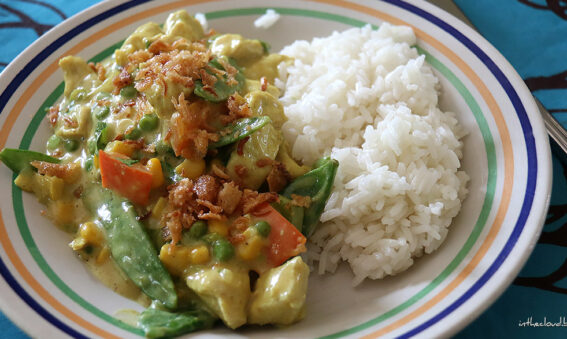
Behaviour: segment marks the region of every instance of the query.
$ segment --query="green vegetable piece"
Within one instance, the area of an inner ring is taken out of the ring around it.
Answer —
[[[64,141],[64,147],[66,151],[71,152],[72,152],[78,149],[80,145],[79,141],[78,141],[74,139],[68,139]]]
[[[120,95],[125,99],[130,100],[128,99],[133,99],[138,93],[138,92],[134,86],[135,85],[130,85],[123,87],[120,91]]]
[[[232,244],[226,239],[222,237],[212,243],[213,256],[218,260],[221,261],[227,261],[233,257],[234,255],[234,248]]]
[[[127,165],[130,166],[134,164],[139,162],[139,160],[133,159],[118,159],[118,160]]]
[[[62,141],[60,137],[54,134],[48,139],[47,144],[47,149],[51,151],[57,149],[60,145]]]
[[[265,54],[269,54],[270,48],[271,50],[271,45],[267,42],[260,40],[259,39],[261,46],[262,44],[263,49]]]
[[[245,82],[245,78],[241,71],[237,68],[237,72],[234,76],[237,82],[236,84],[228,84],[228,76],[225,74],[221,75],[217,75],[207,69],[208,73],[217,77],[217,81],[215,83],[213,88],[206,88],[200,80],[195,81],[195,86],[194,93],[205,100],[217,103],[226,100],[231,95],[241,89]],[[218,58],[215,58],[208,63],[208,67],[219,69],[219,70],[226,71],[222,65],[218,60]],[[234,63],[229,58],[229,62],[232,66],[236,67]]]
[[[174,183],[179,181],[183,179],[175,170],[175,167],[165,160],[161,160],[162,171],[165,177],[169,183]]]
[[[85,162],[84,165],[84,169],[88,172],[89,172],[93,169],[94,165],[94,161],[93,157],[89,157]]]
[[[150,132],[154,130],[158,127],[159,121],[159,117],[155,114],[146,114],[140,119],[139,124],[139,128],[143,131]]]
[[[189,230],[189,234],[192,238],[197,239],[201,238],[203,236],[207,233],[208,227],[206,222],[201,220],[197,220],[199,221],[194,222]]]
[[[162,303],[169,309],[174,309],[177,304],[177,296],[171,276],[163,266],[148,235],[139,221],[134,207],[128,200],[119,196],[112,191],[93,184],[83,196],[85,204],[92,213],[97,216],[105,231],[107,241],[112,257],[116,263],[133,282],[149,297]]]
[[[173,337],[200,330],[211,328],[216,320],[211,314],[204,310],[191,310],[178,313],[174,313],[150,307],[143,311],[138,318],[138,327],[144,331],[146,337],[151,338]]]
[[[136,140],[140,138],[142,134],[142,131],[138,128],[133,128],[129,133],[124,136],[125,139],[130,140]]]
[[[156,147],[155,147],[157,154],[162,155],[168,154],[173,155],[174,155],[174,152],[172,147],[167,143],[161,140],[156,143]]]
[[[59,159],[49,156],[45,154],[33,151],[8,148],[4,148],[0,153],[0,160],[9,168],[16,173],[18,173],[26,168],[31,167],[30,162],[35,160],[48,162],[53,163],[58,163],[61,161]]]
[[[290,200],[292,194],[303,196],[308,196],[312,199],[309,207],[305,208],[303,220],[302,233],[307,236],[311,235],[315,228],[324,209],[325,204],[331,193],[335,176],[338,166],[338,161],[326,157],[316,162],[314,169],[297,178],[285,188],[282,194]]]
[[[104,149],[106,145],[110,142],[110,131],[108,125],[104,122],[98,121],[95,127],[95,130],[93,134],[93,139],[89,140],[87,147],[91,153],[91,154],[95,154],[99,149]]]
[[[305,209],[303,207],[294,205],[291,202],[291,200],[281,195],[279,197],[279,201],[271,204],[276,210],[296,227],[300,231],[302,231],[303,225],[303,221]]]
[[[96,106],[94,109],[94,115],[98,120],[102,120],[106,118],[109,114],[110,112],[110,108],[107,106]]]
[[[247,137],[261,128],[271,121],[270,116],[257,116],[259,117],[242,118],[237,120],[231,124],[227,125],[219,134],[219,140],[213,143],[209,144],[209,149],[213,149],[218,148],[234,143]]]
[[[269,223],[265,221],[258,221],[254,226],[257,231],[261,236],[265,238],[268,237],[271,231],[271,227]]]

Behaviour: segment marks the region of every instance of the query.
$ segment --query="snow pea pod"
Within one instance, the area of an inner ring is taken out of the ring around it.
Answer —
[[[129,278],[147,295],[152,299],[160,302],[169,309],[175,308],[177,304],[177,295],[170,275],[161,263],[149,237],[138,220],[133,205],[127,200],[119,196],[110,190],[98,186],[92,185],[84,196],[86,206],[97,216],[105,231],[107,242],[113,259]]]
[[[0,153],[0,160],[9,168],[16,173],[18,173],[22,170],[30,166],[30,162],[37,160],[37,161],[41,161],[53,163],[59,163],[60,160],[42,153],[28,150],[24,150],[8,148],[4,148]]]
[[[199,309],[186,311],[177,313],[170,312],[156,308],[152,306],[143,311],[138,318],[138,325],[144,332],[147,338],[152,338],[171,337],[209,328],[211,328],[216,319],[209,313],[204,310]]]
[[[334,180],[338,166],[338,161],[327,157],[316,162],[314,169],[297,178],[292,182],[283,190],[282,195],[288,199],[292,199],[292,195],[307,196],[311,198],[309,206],[304,209],[303,223],[301,231],[306,236],[310,236],[313,232],[317,224],[332,190]]]
[[[237,120],[233,123],[226,126],[219,134],[219,140],[213,143],[209,144],[209,149],[213,149],[228,145],[236,142],[245,138],[258,130],[263,127],[268,123],[272,121],[269,116],[256,116],[258,117],[242,118]]]
[[[227,61],[234,67],[236,67],[237,71],[234,77],[237,83],[230,83],[226,73],[221,75],[216,74],[208,70],[206,72],[218,78],[213,87],[214,88],[207,87],[199,80],[195,81],[194,93],[198,96],[208,101],[215,102],[220,102],[228,99],[228,97],[242,88],[245,82],[245,78],[242,73],[230,59]],[[207,64],[211,68],[215,68],[221,71],[226,72],[226,71],[222,65],[218,60],[218,58],[214,58]]]
[[[305,210],[302,206],[296,206],[292,204],[290,199],[281,195],[279,197],[279,201],[275,202],[271,204],[276,210],[290,222],[301,232],[303,228],[303,221]]]

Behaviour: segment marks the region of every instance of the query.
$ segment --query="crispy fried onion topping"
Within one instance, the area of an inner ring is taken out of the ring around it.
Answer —
[[[215,176],[205,174],[194,180],[185,178],[168,188],[168,207],[161,220],[161,224],[165,229],[163,233],[175,245],[181,240],[182,230],[190,228],[196,220],[224,220],[228,218],[241,216],[250,213],[263,204],[278,201],[278,195],[274,193],[261,193],[248,189],[241,190],[234,181],[225,181]]]

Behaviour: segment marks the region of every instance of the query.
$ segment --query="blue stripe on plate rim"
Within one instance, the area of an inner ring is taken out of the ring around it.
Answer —
[[[401,0],[381,0],[416,14],[447,32],[464,45],[475,55],[479,58],[496,78],[510,99],[520,122],[523,132],[528,160],[528,175],[524,202],[512,233],[501,252],[489,268],[472,287],[453,303],[427,321],[399,336],[403,338],[413,336],[423,331],[440,321],[472,297],[495,273],[501,266],[516,244],[524,228],[532,206],[536,186],[538,169],[537,161],[538,155],[535,144],[531,123],[517,92],[502,71],[490,57],[478,46],[454,27],[432,14],[416,6]],[[32,71],[44,60],[65,43],[94,25],[118,13],[154,0],[131,0],[109,9],[100,14],[93,17],[71,29],[46,47],[24,66],[13,79],[0,96],[0,112],[2,111],[11,97]],[[0,257],[0,273],[16,294],[34,310],[47,321],[71,336],[84,338],[84,336],[58,319],[34,300],[20,285]]]

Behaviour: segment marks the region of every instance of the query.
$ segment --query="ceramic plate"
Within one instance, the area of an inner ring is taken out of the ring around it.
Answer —
[[[56,63],[63,55],[74,54],[96,62],[109,55],[123,39],[139,25],[149,21],[162,22],[170,12],[183,8],[191,13],[205,13],[210,26],[221,32],[232,32],[268,41],[274,52],[297,39],[308,39],[351,27],[387,22],[412,26],[418,38],[417,47],[442,81],[441,108],[457,112],[459,120],[469,132],[465,140],[463,167],[470,176],[469,194],[444,243],[435,253],[421,258],[405,273],[377,281],[368,281],[354,288],[349,268],[341,267],[336,274],[320,276],[311,274],[306,318],[295,325],[283,328],[245,328],[234,332],[219,328],[196,335],[274,337],[387,337],[421,335],[425,337],[449,336],[465,326],[490,305],[513,280],[535,245],[545,217],[550,194],[551,170],[547,135],[530,92],[508,62],[484,39],[449,14],[425,2],[396,0],[367,1],[314,0],[310,1],[223,0],[147,1],[106,1],[73,17],[40,38],[7,67],[0,79],[0,147],[13,147],[43,151],[50,132],[45,117],[45,108],[53,104],[62,93],[62,75]],[[0,290],[0,306],[11,319],[33,337],[139,337],[141,331],[118,320],[114,315],[121,309],[141,309],[138,305],[113,293],[93,278],[68,246],[69,237],[40,215],[42,207],[31,194],[23,194],[14,186],[12,173],[3,165],[0,169],[0,181],[6,195],[0,202]],[[252,22],[271,7],[282,16],[270,29],[256,29]]]

